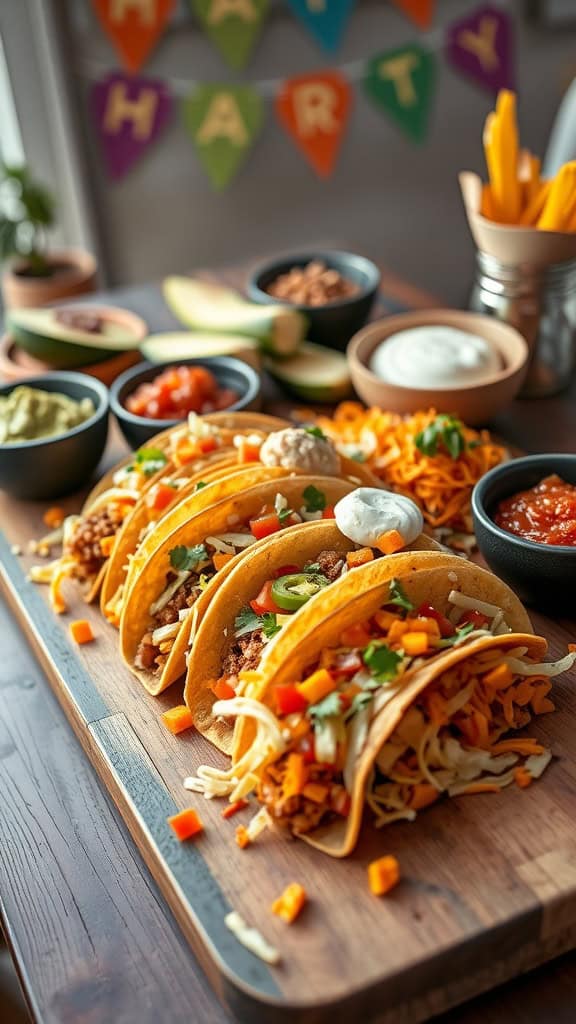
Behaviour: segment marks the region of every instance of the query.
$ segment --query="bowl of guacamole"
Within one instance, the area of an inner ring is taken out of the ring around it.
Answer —
[[[108,430],[108,390],[101,382],[85,374],[74,372],[56,372],[26,379],[26,384],[11,383],[0,387],[0,488],[17,498],[44,500],[63,496],[80,488],[90,479],[104,451]]]

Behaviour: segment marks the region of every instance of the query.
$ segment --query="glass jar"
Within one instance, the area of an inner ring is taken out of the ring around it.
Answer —
[[[470,300],[470,307],[473,311],[497,317],[517,329],[525,338],[529,347],[529,365],[520,397],[540,397],[555,394],[568,387],[576,365],[576,259],[544,267],[505,264],[478,250],[476,276]]]

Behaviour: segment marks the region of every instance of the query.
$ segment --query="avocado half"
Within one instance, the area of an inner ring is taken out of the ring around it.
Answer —
[[[287,390],[296,396],[311,402],[330,403],[338,401],[349,396],[352,390],[352,386],[346,356],[341,352],[309,342],[304,342],[298,353],[291,357],[281,360],[265,359],[265,366],[269,373]]]
[[[18,346],[36,358],[55,368],[76,368],[100,362],[126,351],[137,349],[146,334],[146,326],[140,318],[131,312],[110,307],[59,307],[51,309],[26,309],[10,311],[7,316],[8,329]],[[62,315],[67,322],[60,321]]]

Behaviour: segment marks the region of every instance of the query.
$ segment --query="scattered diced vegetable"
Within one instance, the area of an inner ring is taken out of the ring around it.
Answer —
[[[336,687],[336,683],[334,678],[328,670],[324,669],[319,669],[297,685],[298,691],[306,700],[310,704],[316,704],[333,691]]]
[[[366,564],[374,559],[374,554],[371,548],[367,547],[363,547],[358,550],[349,552],[346,557],[348,568],[354,568]]]
[[[374,895],[379,896],[385,895],[388,892],[397,884],[400,878],[400,873],[399,864],[396,858],[392,855],[386,855],[372,862],[368,865],[368,877],[370,890]]]
[[[204,827],[196,811],[192,808],[188,808],[168,818],[167,821],[179,841],[184,841],[195,836],[203,831]]]
[[[391,529],[380,535],[376,541],[376,545],[383,554],[388,555],[395,553],[405,547],[405,541],[401,534],[396,529]]]
[[[43,515],[43,521],[48,528],[52,529],[56,529],[63,524],[65,513],[63,509],[59,507],[49,507]]]
[[[221,813],[221,817],[224,819],[228,819],[234,816],[235,814],[249,806],[248,800],[240,799],[224,808]]]
[[[294,922],[301,912],[307,901],[307,895],[305,890],[301,884],[297,883],[290,883],[280,897],[273,902],[271,909],[273,913],[283,919],[286,923],[290,924]]]
[[[94,640],[94,635],[90,623],[86,620],[76,620],[69,623],[69,628],[72,639],[78,644],[85,644]]]
[[[194,723],[191,711],[184,705],[179,705],[168,710],[161,715],[162,720],[167,728],[172,734],[176,735],[183,731],[193,727]]]
[[[218,700],[226,700],[235,697],[235,691],[227,681],[225,677],[220,677],[212,686],[213,692]]]

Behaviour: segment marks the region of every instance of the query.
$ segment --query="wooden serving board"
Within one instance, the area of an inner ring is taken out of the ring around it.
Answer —
[[[563,676],[556,688],[557,713],[537,719],[531,731],[558,755],[541,780],[528,789],[447,800],[419,814],[416,824],[398,823],[378,833],[367,820],[357,851],[345,861],[332,860],[300,843],[265,834],[255,846],[243,851],[234,842],[234,826],[251,815],[249,810],[227,822],[221,819],[222,804],[185,792],[181,781],[202,763],[224,764],[224,759],[198,734],[169,735],[160,719],[161,712],[183,700],[181,684],[152,699],[119,661],[116,632],[100,618],[98,610],[75,599],[68,616],[56,618],[47,604],[47,589],[28,582],[25,574],[33,558],[12,553],[15,543],[26,553],[28,541],[44,533],[39,504],[13,502],[0,494],[0,584],[93,765],[118,806],[151,871],[221,998],[242,1021],[314,1024],[377,1020],[389,1024],[422,1020],[576,946],[576,756],[576,679]],[[238,944],[223,923],[228,910],[235,909],[282,952],[282,964],[271,969]],[[385,899],[374,898],[367,888],[366,867],[370,860],[391,852],[401,861],[402,883]],[[270,905],[291,880],[303,883],[311,902],[291,928],[270,913]],[[169,815],[191,803],[199,808],[206,832],[196,841],[179,844],[165,822]],[[552,658],[563,653],[576,632],[574,625],[534,615],[535,628],[549,638]],[[89,617],[97,641],[80,649],[68,639],[68,620]],[[73,510],[80,500],[63,503]]]

